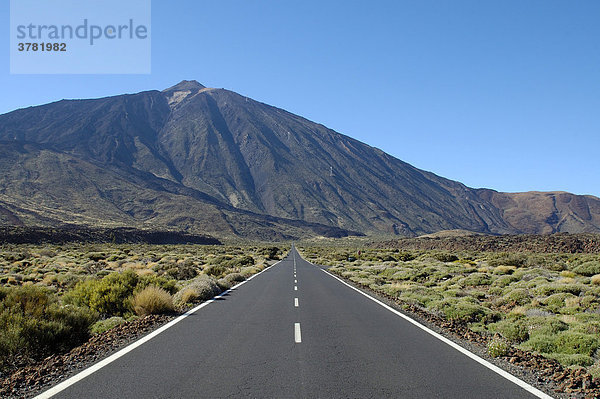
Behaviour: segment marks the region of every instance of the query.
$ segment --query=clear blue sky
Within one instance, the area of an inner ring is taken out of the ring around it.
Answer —
[[[152,5],[152,74],[144,75],[9,75],[9,37],[0,42],[3,64],[1,82],[0,114],[21,107],[68,98],[86,98],[165,88],[185,79],[194,79],[210,87],[224,87],[269,104],[284,108],[383,150],[418,167],[464,183],[472,187],[487,187],[502,191],[557,190],[600,196],[600,0],[449,0],[343,1],[153,0]],[[0,5],[0,16],[7,25],[9,18],[8,0]]]

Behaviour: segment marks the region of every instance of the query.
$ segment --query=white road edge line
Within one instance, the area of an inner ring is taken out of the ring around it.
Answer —
[[[320,268],[321,271],[337,280],[371,300],[397,315],[443,342],[477,362],[536,396],[543,399],[552,399],[554,398],[509,373],[484,359],[476,355],[459,345],[438,333],[432,330],[409,317],[366,293],[349,284],[338,277]],[[317,266],[309,262],[311,264],[316,267]]]
[[[301,332],[300,323],[295,323],[294,327],[295,343],[300,343],[302,342],[301,337]]]
[[[203,303],[180,316],[158,329],[136,341],[105,359],[87,368],[75,375],[38,395],[33,399],[44,399],[49,398],[57,394],[111,363],[155,337],[199,310],[232,291],[281,262],[279,261],[267,268],[243,281],[210,300]]]
[[[295,307],[299,307],[299,303],[298,298],[294,298],[294,303]]]

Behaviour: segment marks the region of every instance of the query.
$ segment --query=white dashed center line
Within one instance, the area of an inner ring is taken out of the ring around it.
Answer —
[[[299,303],[298,298],[294,298],[294,303],[295,307],[299,307]]]
[[[295,329],[294,327],[295,333],[295,343],[301,343],[301,334],[300,323],[295,323]]]
[[[297,285],[296,287],[295,285],[294,290],[297,291],[298,289]]]

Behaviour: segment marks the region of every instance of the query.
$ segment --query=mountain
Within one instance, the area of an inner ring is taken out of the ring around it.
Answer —
[[[360,233],[390,233],[410,236],[454,229],[488,233],[600,232],[600,198],[562,193],[501,193],[486,189],[475,189],[416,168],[377,149],[296,115],[223,89],[208,88],[194,81],[184,81],[168,89],[89,100],[66,100],[11,112],[0,117],[0,223],[51,226],[64,223],[108,227],[124,226],[162,228],[269,239],[320,235],[341,236]]]

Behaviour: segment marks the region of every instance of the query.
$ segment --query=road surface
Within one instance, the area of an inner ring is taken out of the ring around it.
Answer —
[[[101,369],[56,394],[56,398],[376,398],[531,398],[535,396],[327,274],[320,268],[303,260],[293,248],[284,260]]]

